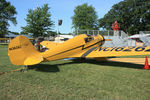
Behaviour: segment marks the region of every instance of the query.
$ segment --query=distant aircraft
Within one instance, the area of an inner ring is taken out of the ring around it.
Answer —
[[[84,34],[77,36],[62,43],[56,43],[48,41],[44,41],[40,44],[48,48],[48,50],[44,52],[41,52],[37,51],[28,38],[24,36],[21,36],[21,35],[12,40],[11,41],[8,47],[8,55],[12,64],[17,65],[32,65],[40,63],[40,62],[51,61],[67,58],[94,58],[96,59],[106,57],[120,56],[139,55],[149,55],[150,53],[150,46],[148,47],[102,47],[105,41],[110,41],[110,39],[104,39],[104,37],[103,36],[99,34],[96,36],[92,36]]]

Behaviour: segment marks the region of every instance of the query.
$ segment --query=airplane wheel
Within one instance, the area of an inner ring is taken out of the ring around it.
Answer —
[[[20,72],[24,72],[25,70],[26,69],[21,69]]]

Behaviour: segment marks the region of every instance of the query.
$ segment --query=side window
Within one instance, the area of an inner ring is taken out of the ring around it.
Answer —
[[[84,38],[85,42],[86,43],[91,41],[92,39],[93,41],[93,37],[92,36],[88,36],[90,37]]]
[[[84,38],[86,44],[88,42],[88,38]]]

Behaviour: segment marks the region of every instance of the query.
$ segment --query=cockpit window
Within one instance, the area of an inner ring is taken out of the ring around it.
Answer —
[[[86,43],[89,42],[94,39],[92,36],[88,36],[88,37],[84,39]]]

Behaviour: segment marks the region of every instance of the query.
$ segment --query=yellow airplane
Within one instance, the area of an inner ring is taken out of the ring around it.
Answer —
[[[44,52],[41,52],[37,51],[28,38],[24,36],[21,36],[21,35],[12,40],[11,41],[8,47],[8,53],[11,63],[15,65],[32,65],[37,64],[43,61],[50,61],[62,59],[67,58],[80,58],[78,57],[85,58],[93,58],[98,59],[106,57],[120,56],[139,55],[149,55],[150,53],[150,47],[102,47],[105,41],[110,41],[110,39],[104,39],[104,37],[103,36],[99,34],[96,36],[92,36],[84,34],[77,36],[62,43],[58,43],[47,41],[40,42],[42,43],[40,44],[48,48],[48,50]]]

